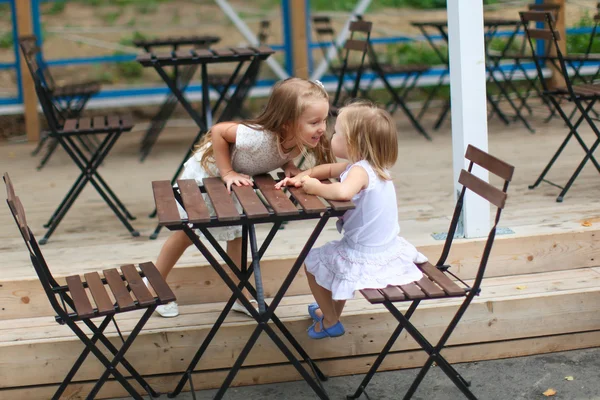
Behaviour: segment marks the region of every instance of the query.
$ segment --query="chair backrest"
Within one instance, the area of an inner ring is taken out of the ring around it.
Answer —
[[[266,45],[268,41],[268,39],[270,35],[270,21],[268,20],[262,20],[261,22],[260,20],[259,31],[257,37],[259,46]]]
[[[49,127],[53,131],[58,131],[63,124],[65,118],[61,113],[59,108],[53,101],[52,89],[48,85],[48,80],[44,78],[44,72],[45,68],[38,62],[39,47],[34,36],[23,36],[19,38],[19,44],[21,49],[30,73],[34,82],[36,93]]]
[[[23,50],[23,54],[27,64],[34,62],[39,68],[40,74],[40,78],[52,92],[56,88],[56,84],[42,55],[42,51],[38,44],[38,38],[34,35],[24,35],[19,37],[19,44]]]
[[[45,292],[57,314],[64,313],[64,309],[59,303],[56,296],[60,291],[60,286],[56,281],[52,275],[41,252],[41,250],[33,234],[28,225],[24,209],[19,197],[15,193],[14,187],[8,173],[4,173],[3,177],[7,191],[7,203],[29,252],[30,258],[33,266]]]
[[[352,89],[349,94],[351,98],[356,98],[360,87],[360,82],[365,65],[365,60],[369,47],[369,43],[372,26],[372,22],[361,20],[357,21],[352,21],[349,26],[350,36],[343,46],[344,52],[344,56],[341,68],[335,95],[332,103],[337,106],[340,99],[341,93],[344,86],[345,76],[348,71],[349,62],[353,56],[358,56],[360,63],[351,70],[354,79],[354,83]]]
[[[559,41],[562,40],[560,33],[555,29],[555,20],[552,13],[540,11],[529,11],[527,12],[520,12],[520,17],[524,27],[526,36],[532,52],[533,58],[541,85],[545,91],[549,91],[548,85],[543,75],[543,71],[546,61],[552,62],[565,81],[568,90],[571,95],[575,96],[573,91],[571,78],[570,78],[563,54],[559,45]],[[552,50],[556,56],[540,56],[535,53],[534,41],[542,40],[549,44],[548,50]],[[537,22],[544,22],[544,28],[537,28]]]
[[[496,207],[496,213],[493,225],[488,235],[475,281],[471,287],[477,291],[480,286],[491,250],[495,236],[502,209],[504,208],[507,197],[507,192],[509,184],[512,179],[514,171],[513,166],[471,145],[468,145],[465,156],[470,162],[467,170],[462,170],[458,181],[463,187],[457,201],[444,247],[436,266],[440,267],[444,267],[458,226],[463,209],[464,197],[467,189],[480,196]],[[503,180],[502,190],[488,183],[477,177],[472,173],[474,165],[484,169]]]
[[[336,45],[336,38],[335,31],[332,24],[330,16],[322,16],[316,15],[312,17],[312,23],[317,39],[319,46],[328,65],[336,62],[341,65],[343,57],[342,49]],[[336,49],[337,60],[333,60],[329,55],[329,49],[332,47]]]

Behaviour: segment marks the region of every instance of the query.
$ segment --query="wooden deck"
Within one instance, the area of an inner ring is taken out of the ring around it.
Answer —
[[[452,337],[446,354],[452,362],[509,357],[600,345],[600,174],[591,164],[586,167],[562,204],[554,201],[560,190],[545,183],[531,191],[527,186],[532,183],[567,133],[557,120],[550,124],[536,123],[537,133],[532,135],[516,124],[506,128],[493,119],[490,126],[490,153],[515,165],[516,171],[500,226],[515,232],[497,236],[480,297],[476,299]],[[142,237],[132,238],[91,186],[85,190],[42,251],[57,277],[131,263],[154,261],[169,232],[163,231],[156,241],[147,239],[157,222],[146,215],[154,208],[150,181],[169,178],[195,132],[190,128],[172,128],[162,136],[151,156],[142,165],[136,158],[141,131],[122,136],[100,172],[138,219],[132,223]],[[0,392],[0,400],[18,398],[42,399],[49,398],[73,361],[63,354],[75,354],[80,342],[63,326],[56,325],[7,207],[0,207]],[[181,305],[181,316],[174,319],[152,318],[128,354],[128,358],[161,392],[173,389],[177,376],[172,373],[183,370],[230,293],[198,252],[190,248],[168,278]],[[435,133],[433,142],[424,141],[401,119],[399,159],[394,172],[402,234],[435,262],[444,243],[431,235],[446,231],[454,207],[450,128]],[[343,319],[348,335],[326,343],[307,340],[304,333],[307,327],[306,304],[312,301],[304,277],[300,273],[277,313],[328,375],[364,373],[396,324],[382,307],[372,306],[359,296],[349,302]],[[37,159],[28,156],[34,146],[28,144],[0,145],[0,172],[8,171],[27,212],[30,225],[38,237],[43,236],[45,223],[79,172],[65,154],[59,150],[43,171],[35,171]],[[211,362],[200,362],[194,380],[196,388],[217,387],[223,378],[222,368],[230,367],[255,323],[241,315],[229,315],[214,344],[209,349]],[[279,285],[313,224],[295,221],[278,234],[264,259],[263,276],[267,297]],[[290,366],[282,366],[283,356],[266,337],[262,336],[233,385],[245,385],[299,379],[297,374]],[[456,300],[431,302],[413,317],[425,335],[435,341],[456,309]],[[482,239],[457,240],[449,259],[462,279],[472,279],[482,250]],[[414,367],[423,362],[423,355],[416,351],[416,344],[403,334],[382,368],[387,369]],[[573,141],[549,175],[549,179],[564,184],[585,153]],[[89,381],[101,373],[98,362],[86,362],[65,396],[79,398],[91,389]],[[317,244],[340,237],[333,223],[329,223]],[[111,381],[101,393],[101,397],[118,397],[124,392]],[[133,313],[119,322],[125,334],[131,329]],[[258,236],[265,236],[267,227],[261,228]],[[29,374],[19,373],[27,363]],[[592,142],[592,132],[585,132],[585,137]]]

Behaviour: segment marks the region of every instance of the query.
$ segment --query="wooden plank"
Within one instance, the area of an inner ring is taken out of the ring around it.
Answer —
[[[227,48],[220,48],[216,49],[213,49],[213,52],[218,56],[223,57],[227,57],[232,56],[235,54],[231,49]]]
[[[126,288],[124,283],[118,271],[114,269],[108,269],[103,271],[104,276],[117,302],[120,311],[126,311],[131,310],[136,308],[134,303]]]
[[[63,131],[68,132],[72,132],[77,130],[77,124],[78,120],[76,119],[69,119],[67,120],[66,120],[64,125],[63,127]]]
[[[240,215],[236,208],[232,198],[221,179],[221,178],[216,177],[211,178],[203,178],[203,184],[217,215],[218,220],[223,221],[234,221],[240,219]]]
[[[368,301],[373,304],[381,303],[385,301],[385,297],[384,295],[380,290],[376,289],[362,289],[360,291],[367,301]]]
[[[401,290],[396,286],[388,286],[388,287],[381,289],[380,290],[387,299],[394,302],[398,301],[402,301],[406,299],[406,296],[405,296],[403,291]]]
[[[88,318],[94,316],[94,312],[88,297],[83,286],[81,278],[77,275],[65,277],[69,291],[74,303],[75,310],[78,316],[83,319]]]
[[[325,199],[332,207],[334,210],[339,211],[345,211],[350,210],[355,208],[354,202],[353,204],[352,201],[341,201],[329,200]],[[325,184],[329,184],[334,183],[330,180],[323,180],[325,181],[320,181]]]
[[[290,192],[292,196],[298,203],[303,209],[306,213],[311,214],[324,212],[328,209],[326,207],[317,196],[311,195],[306,194],[302,188],[288,187],[288,191]]]
[[[182,222],[173,193],[173,189],[169,181],[153,181],[152,186],[159,224],[163,226],[173,226],[180,225]]]
[[[164,278],[160,274],[154,264],[150,262],[140,263],[139,266],[142,271],[149,281],[151,285],[158,297],[161,303],[165,304],[172,301],[176,300],[175,296],[168,284],[166,283]]]
[[[296,207],[282,191],[274,189],[275,182],[270,175],[258,175],[253,177],[255,184],[276,214],[280,216],[293,215],[298,214],[298,210]]]
[[[210,214],[201,192],[196,181],[193,179],[187,179],[185,180],[177,180],[177,182],[187,215],[190,223],[205,223],[210,221]]]
[[[494,156],[483,151],[472,145],[469,145],[466,151],[465,158],[472,161],[505,180],[511,181],[514,171],[514,167],[511,165],[499,159]]]
[[[94,300],[97,309],[100,316],[105,315],[114,314],[114,306],[108,295],[99,275],[96,271],[92,273],[87,273],[84,275],[86,282]]]
[[[81,131],[89,131],[91,128],[91,119],[86,117],[82,117],[84,118],[79,118],[78,123],[78,130]]]
[[[121,270],[128,284],[130,289],[135,296],[140,306],[145,307],[149,306],[155,303],[154,298],[149,291],[147,287],[143,281],[136,268],[131,264],[121,266]]]
[[[487,200],[499,208],[504,208],[507,196],[507,194],[474,175],[463,169],[460,174],[459,179],[459,183],[466,187],[470,190]]]
[[[120,127],[120,117],[117,115],[111,115],[107,117],[107,124],[111,129],[112,130],[118,130]]]
[[[269,213],[263,203],[257,195],[252,187],[248,186],[237,186],[233,185],[232,189],[241,205],[247,217],[251,219],[265,217],[269,215]]]
[[[444,350],[444,355],[451,364],[517,357],[596,347],[600,346],[600,331],[591,331],[571,334],[472,344],[451,347]],[[289,364],[282,365],[265,365],[240,369],[232,385],[238,387],[300,380],[297,370]],[[319,361],[319,368],[328,376],[332,377],[367,373],[374,359],[374,355],[351,355],[342,359],[329,359]],[[393,352],[388,355],[378,371],[394,371],[423,366],[426,354],[418,349],[413,351]],[[26,399],[31,400],[45,400],[52,397],[58,387],[57,385],[36,386],[21,388],[12,388],[0,390],[0,400]],[[196,390],[217,389],[225,378],[228,371],[211,371],[195,371],[193,379]],[[180,378],[176,373],[162,376],[152,376],[145,379],[155,390],[165,393],[173,389]],[[130,396],[118,382],[109,380],[103,387],[101,395],[107,398],[118,398]],[[67,394],[85,394],[90,392],[94,383],[82,383],[76,382],[68,386]],[[524,388],[507,388],[505,396],[517,398]],[[146,395],[144,391],[139,395]]]
[[[230,48],[230,50],[234,52],[238,55],[245,57],[254,55],[255,53],[254,51],[246,47],[237,47],[233,48]]]
[[[445,274],[430,263],[426,261],[426,263],[416,265],[434,282],[438,285],[449,295],[456,296],[464,294],[465,290],[460,287],[446,276]]]

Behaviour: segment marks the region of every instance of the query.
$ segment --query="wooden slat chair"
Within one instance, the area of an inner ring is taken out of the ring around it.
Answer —
[[[77,179],[51,217],[45,225],[48,230],[39,243],[45,244],[75,201],[87,183],[91,183],[114,213],[133,236],[140,236],[138,232],[127,221],[135,219],[100,175],[97,170],[111,150],[121,134],[132,130],[133,124],[130,116],[109,115],[90,118],[84,117],[62,120],[58,112],[51,92],[41,77],[43,73],[36,59],[32,58],[28,63],[40,105],[47,121],[48,129],[44,134],[57,141],[64,149],[81,171]],[[84,137],[105,135],[96,148],[86,148]]]
[[[439,366],[468,399],[477,399],[468,388],[469,383],[456,371],[440,353],[474,297],[480,293],[480,288],[494,240],[499,219],[507,197],[506,193],[515,168],[469,144],[465,157],[470,161],[468,169],[461,172],[459,180],[463,187],[457,201],[454,213],[440,259],[435,266],[429,262],[417,265],[423,273],[423,278],[415,283],[399,286],[389,286],[383,289],[366,289],[360,291],[371,304],[383,304],[398,321],[398,325],[354,394],[346,397],[350,399],[357,399],[363,392],[404,328],[409,333],[428,355],[426,362],[403,398],[410,399],[434,362]],[[467,189],[487,200],[497,208],[494,224],[489,233],[474,282],[470,285],[462,281],[450,271],[450,266],[446,263],[462,212],[464,197]],[[436,345],[431,344],[409,320],[422,301],[444,299],[447,298],[465,298]],[[474,163],[504,180],[502,189],[497,188],[472,174]],[[403,313],[395,306],[399,302],[411,302],[407,311]]]
[[[175,300],[175,296],[152,262],[139,264],[139,268],[133,265],[122,265],[121,272],[113,268],[104,270],[102,278],[98,272],[85,273],[84,276],[74,275],[66,277],[66,285],[60,285],[53,276],[42,254],[40,247],[27,223],[25,212],[21,202],[15,191],[9,176],[6,172],[3,176],[7,191],[7,203],[27,248],[36,273],[52,307],[56,313],[55,319],[57,323],[68,326],[86,347],[77,359],[51,399],[59,399],[91,351],[106,368],[86,398],[93,399],[111,374],[122,385],[134,399],[143,399],[116,367],[120,364],[143,389],[152,397],[159,396],[125,358],[125,354],[157,306]],[[114,318],[117,314],[136,310],[146,310],[133,328],[125,340]],[[117,349],[106,336],[104,331],[112,320],[122,341],[121,349]],[[112,361],[98,348],[99,340],[113,356]],[[153,296],[143,282],[145,276],[157,295]],[[78,322],[83,322],[91,332],[91,336],[86,334]],[[103,316],[102,322],[98,324],[92,320]]]
[[[19,43],[22,50],[23,56],[29,68],[34,64],[39,65],[40,77],[45,83],[52,96],[52,100],[61,121],[63,121],[68,118],[76,118],[81,115],[89,99],[100,91],[101,85],[96,81],[90,81],[60,85],[56,84],[42,56],[41,50],[37,43],[37,38],[33,35],[25,35],[19,37]],[[55,150],[59,143],[47,135],[42,135],[41,139],[32,155],[37,155],[47,142],[48,143],[46,151],[40,163],[38,168],[43,168]],[[98,145],[93,139],[84,138],[83,141],[87,147],[93,147]]]
[[[569,73],[569,66],[560,48],[559,41],[563,40],[555,27],[555,20],[552,13],[540,11],[520,12],[521,18],[532,53],[542,90],[542,94],[551,104],[567,126],[569,132],[542,172],[530,189],[537,187],[542,181],[562,189],[556,200],[561,202],[585,165],[591,161],[600,174],[600,165],[594,156],[594,152],[600,144],[600,131],[596,124],[597,119],[590,115],[596,102],[600,99],[600,84],[574,84],[573,79]],[[545,179],[545,177],[568,143],[574,137],[583,150],[585,155],[564,187]],[[543,71],[546,61],[550,61],[561,75],[565,83],[565,87],[550,88],[543,76]],[[550,44],[550,49],[557,56],[551,58],[539,56],[535,53],[534,41],[543,40]],[[578,131],[580,125],[585,122],[597,137],[589,148]],[[579,117],[574,121],[574,113],[568,115],[564,109],[565,101],[575,105],[575,110]],[[544,23],[544,28],[538,28],[536,23]]]

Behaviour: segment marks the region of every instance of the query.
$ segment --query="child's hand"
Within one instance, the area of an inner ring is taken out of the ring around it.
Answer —
[[[296,166],[293,162],[291,162],[283,168],[285,176],[288,177],[293,177],[299,174],[303,171],[297,167]]]
[[[282,187],[289,186],[301,187],[302,185],[300,179],[294,177],[290,178],[291,177],[287,177],[275,184],[275,189],[281,189]]]
[[[303,190],[308,194],[317,194],[315,193],[318,187],[322,185],[322,184],[318,179],[307,176],[303,176],[301,179],[301,182]]]
[[[229,193],[231,193],[231,187],[234,183],[237,186],[252,186],[253,184],[252,180],[251,180],[250,176],[243,174],[238,173],[232,170],[227,173],[221,177],[225,184]]]

